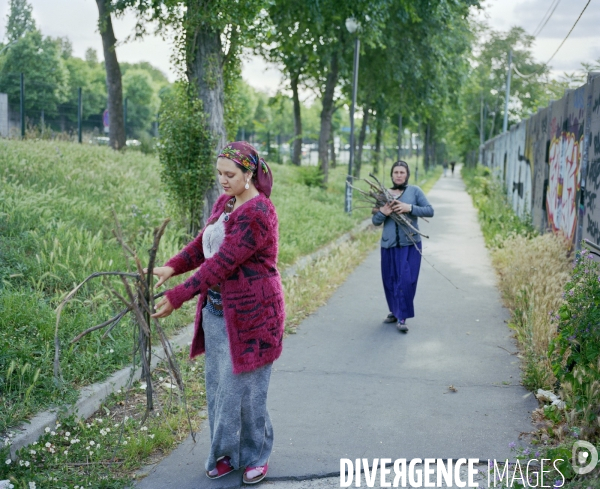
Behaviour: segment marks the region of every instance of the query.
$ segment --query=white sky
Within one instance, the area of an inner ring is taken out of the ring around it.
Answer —
[[[97,31],[97,8],[94,0],[29,0],[33,8],[34,18],[44,34],[55,37],[68,36],[72,42],[75,56],[83,57],[87,48],[94,47],[102,59],[102,48],[100,36]],[[555,72],[579,70],[581,62],[590,62],[600,57],[600,0],[593,0],[572,34],[552,63]],[[515,24],[523,27],[527,32],[532,33],[546,12],[553,0],[485,0],[486,10],[484,14],[492,28],[505,31]],[[571,27],[588,0],[561,0],[551,19],[538,37],[533,53],[537,61],[545,62],[551,56]],[[165,72],[170,79],[174,80],[176,76],[170,62],[172,47],[169,41],[156,36],[149,36],[142,40],[118,45],[117,52],[119,60],[129,62],[148,61]],[[281,76],[277,69],[270,67],[258,57],[250,57],[243,62],[243,76],[253,87],[274,93],[281,82]],[[135,22],[132,14],[113,21],[118,41],[123,41],[132,31]],[[9,1],[0,1],[0,36],[4,36]]]

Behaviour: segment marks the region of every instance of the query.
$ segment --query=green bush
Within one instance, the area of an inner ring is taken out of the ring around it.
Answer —
[[[583,249],[577,256],[571,279],[565,286],[564,303],[553,316],[558,332],[549,349],[552,360],[553,371],[559,383],[568,411],[567,421],[572,425],[577,425],[581,430],[581,435],[587,439],[598,439],[600,435],[600,273],[600,268],[587,249]]]
[[[215,181],[215,164],[213,138],[206,125],[206,116],[202,109],[202,102],[192,94],[191,86],[179,81],[164,98],[159,119],[161,135],[158,153],[162,167],[161,178],[169,196],[182,216],[190,235],[194,237],[201,228],[205,195]]]
[[[297,179],[298,183],[300,183],[309,187],[324,187],[324,176],[322,172],[319,167],[315,166],[308,166],[302,167],[296,167],[298,177]]]
[[[528,215],[523,218],[517,216],[508,202],[500,180],[494,179],[488,167],[478,166],[472,170],[463,166],[462,176],[475,205],[478,209],[479,219],[484,237],[487,245],[493,248],[501,248],[504,240],[511,236],[518,235],[529,237],[534,237],[537,233]]]

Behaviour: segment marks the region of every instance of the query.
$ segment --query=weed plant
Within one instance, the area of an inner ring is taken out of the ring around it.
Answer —
[[[551,344],[550,350],[553,371],[560,385],[560,390],[566,405],[566,420],[569,426],[578,428],[580,436],[587,440],[600,441],[600,284],[600,268],[595,258],[586,248],[577,255],[570,280],[566,283],[563,303],[552,318],[558,332]]]
[[[562,302],[563,286],[569,280],[570,264],[568,243],[561,237],[550,233],[529,238],[522,235],[513,235],[504,240],[501,247],[493,251],[492,260],[499,277],[498,284],[506,306],[511,310],[512,314],[509,326],[515,331],[524,358],[522,382],[525,387],[534,391],[540,388],[552,390],[555,380],[550,361],[548,350],[550,343],[556,334],[556,324],[551,321],[551,312],[557,310]]]
[[[528,217],[521,218],[515,214],[508,202],[501,182],[493,178],[488,167],[478,166],[472,170],[463,166],[462,175],[469,192],[478,211],[479,220],[486,244],[491,248],[500,248],[508,236],[519,235],[531,238],[537,234]]]

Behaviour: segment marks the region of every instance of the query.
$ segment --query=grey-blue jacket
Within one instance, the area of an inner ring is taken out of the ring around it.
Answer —
[[[396,246],[408,246],[413,244],[413,242],[420,242],[422,237],[406,226],[396,224],[392,218],[387,216],[380,211],[372,216],[372,221],[375,226],[379,226],[384,223],[381,241],[381,247],[386,248],[390,248]],[[434,213],[433,208],[427,199],[423,191],[417,186],[408,185],[405,190],[398,200],[405,203],[412,205],[412,211],[404,216],[410,219],[412,226],[418,229],[418,217],[433,217]],[[413,240],[408,237],[409,233]]]

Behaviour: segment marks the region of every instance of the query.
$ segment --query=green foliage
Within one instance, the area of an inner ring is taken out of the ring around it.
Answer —
[[[482,231],[487,245],[493,248],[501,248],[504,240],[510,236],[521,235],[530,237],[538,234],[528,218],[522,219],[515,214],[508,202],[501,183],[492,177],[488,168],[479,166],[474,169],[463,167],[462,174],[468,190],[478,211],[479,220],[482,227]]]
[[[15,41],[24,36],[27,32],[31,32],[36,29],[36,25],[32,15],[32,6],[25,0],[9,0],[9,13],[6,28],[6,37],[9,42]]]
[[[127,100],[127,119],[126,124],[128,138],[132,135],[139,136],[143,130],[148,129],[155,118],[158,102],[151,77],[146,71],[140,70],[128,70],[123,77],[123,95]]]
[[[320,168],[315,166],[301,166],[296,169],[298,176],[298,182],[303,184],[309,187],[324,187],[324,176]]]
[[[20,73],[24,73],[26,95],[25,106],[27,116],[38,120],[42,110],[47,115],[57,115],[59,105],[66,101],[68,92],[68,80],[69,74],[57,43],[49,37],[44,38],[39,30],[34,30],[27,33],[16,41],[10,48],[5,51],[0,71],[0,92],[7,93],[10,103],[18,105],[20,98]]]
[[[212,136],[207,128],[201,101],[194,96],[189,86],[183,82],[179,82],[171,93],[164,97],[160,115],[161,138],[158,152],[162,167],[161,178],[169,196],[183,218],[190,235],[195,235],[201,227],[203,215],[204,195],[214,182],[214,160]]]
[[[587,249],[583,249],[577,256],[570,281],[565,285],[564,302],[553,317],[558,332],[549,349],[554,373],[561,386],[569,412],[568,419],[570,424],[579,426],[583,437],[593,439],[600,439],[599,417],[600,407],[600,327],[600,268],[595,258]]]

